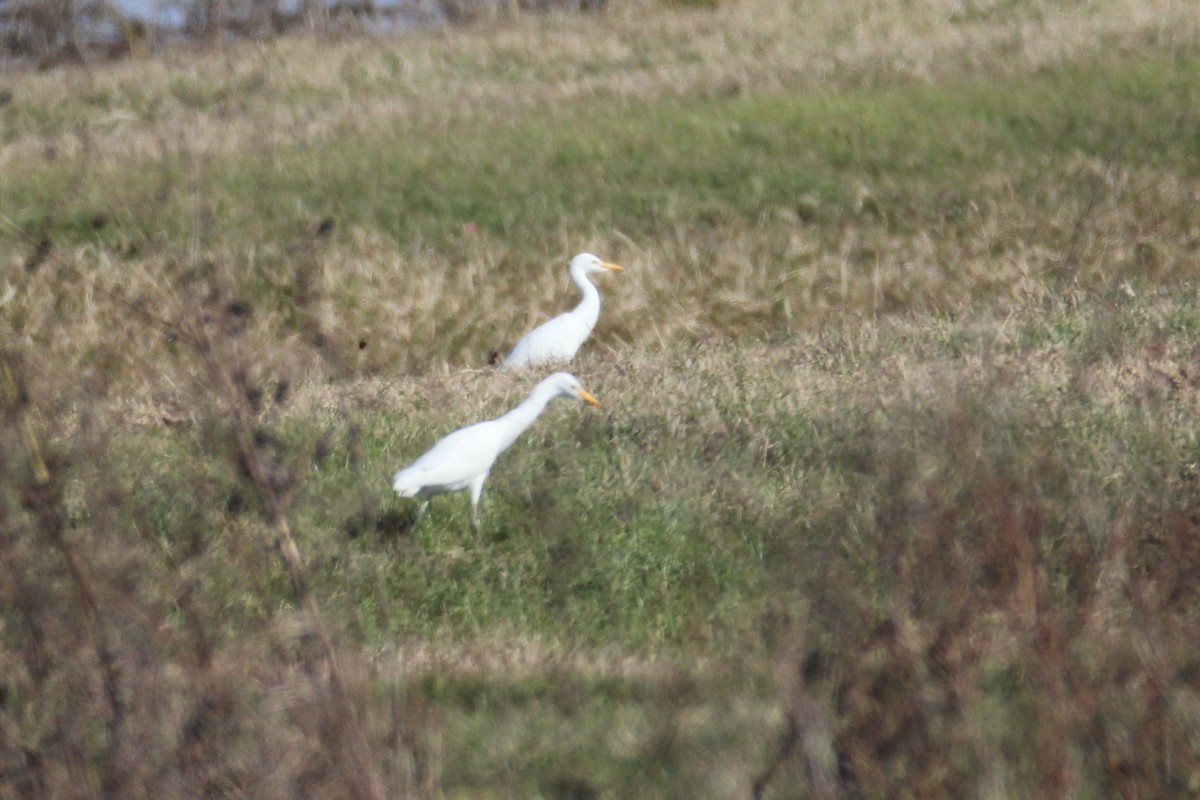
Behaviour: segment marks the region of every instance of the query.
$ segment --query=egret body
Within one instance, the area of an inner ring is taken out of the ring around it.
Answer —
[[[473,424],[448,434],[409,466],[397,472],[393,480],[393,489],[402,497],[417,497],[423,500],[418,510],[417,521],[423,516],[433,495],[466,489],[470,491],[472,529],[479,535],[478,505],[484,484],[497,457],[515,441],[537,418],[552,399],[560,396],[576,398],[598,406],[600,402],[584,389],[574,376],[565,372],[557,372],[539,382],[527,398],[503,416]]]
[[[587,277],[589,273],[608,271],[621,271],[623,267],[605,262],[590,253],[581,253],[572,259],[569,270],[572,280],[582,293],[582,300],[572,311],[562,314],[539,326],[519,340],[505,360],[504,367],[522,367],[548,362],[568,362],[591,333],[597,321],[600,308],[600,293]]]

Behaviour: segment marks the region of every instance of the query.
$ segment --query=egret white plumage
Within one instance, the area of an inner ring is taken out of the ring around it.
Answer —
[[[606,262],[589,253],[580,253],[570,261],[570,276],[583,295],[581,302],[571,311],[560,315],[536,328],[519,340],[505,360],[504,367],[522,367],[551,361],[568,362],[591,333],[598,318],[600,307],[600,293],[587,277],[589,273],[608,271],[621,271],[623,267]]]
[[[421,498],[417,521],[423,516],[433,495],[466,489],[470,491],[472,529],[479,535],[478,505],[484,484],[497,457],[515,441],[538,417],[550,401],[559,396],[571,397],[599,406],[599,401],[584,389],[574,376],[565,372],[556,372],[539,382],[526,399],[503,416],[473,424],[455,431],[444,437],[409,466],[397,472],[393,480],[393,488],[400,496]]]

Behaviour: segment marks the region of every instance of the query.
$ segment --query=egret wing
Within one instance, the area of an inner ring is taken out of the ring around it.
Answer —
[[[499,449],[496,435],[489,421],[469,426],[456,431],[443,438],[408,467],[396,473],[393,485],[397,492],[409,496],[422,492],[434,493],[465,488],[473,478],[488,471],[498,455]]]
[[[569,361],[575,354],[586,339],[589,331],[569,314],[563,314],[539,326],[518,341],[505,361],[505,365],[518,366],[553,360]]]

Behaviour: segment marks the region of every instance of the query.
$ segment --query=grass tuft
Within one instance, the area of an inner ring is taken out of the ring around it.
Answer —
[[[223,795],[353,797],[850,797],[888,795],[1187,796],[1200,781],[1197,655],[1197,331],[1197,16],[1178,2],[795,4],[756,0],[711,10],[620,7],[586,19],[549,16],[385,41],[289,39],[144,57],[95,69],[7,74],[0,134],[0,795]],[[488,356],[577,300],[563,268],[582,249],[626,267],[603,281],[601,322],[572,368],[603,406],[554,405],[498,462],[483,497],[483,545],[474,541],[463,496],[438,497],[419,526],[387,478],[447,431],[510,409],[538,377],[495,371]]]

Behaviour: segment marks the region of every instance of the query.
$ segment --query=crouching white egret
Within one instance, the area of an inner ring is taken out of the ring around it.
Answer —
[[[573,397],[597,406],[600,402],[584,389],[574,376],[565,372],[557,372],[540,381],[526,399],[503,416],[473,424],[455,431],[444,437],[409,466],[397,472],[393,480],[393,489],[402,497],[419,497],[422,501],[415,519],[420,520],[427,509],[430,496],[469,488],[471,501],[471,526],[478,539],[479,533],[478,505],[484,484],[497,457],[515,441],[539,416],[550,401],[559,396]]]
[[[572,280],[582,293],[582,300],[572,311],[562,314],[539,326],[519,340],[505,360],[504,367],[522,367],[551,361],[568,362],[591,333],[598,318],[600,307],[600,293],[587,277],[588,273],[623,270],[619,265],[605,262],[590,253],[581,253],[571,260],[569,269]]]

